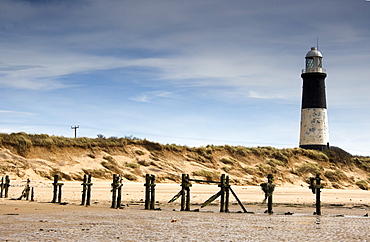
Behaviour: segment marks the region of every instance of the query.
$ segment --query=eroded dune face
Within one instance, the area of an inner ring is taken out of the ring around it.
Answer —
[[[230,183],[236,185],[258,185],[266,181],[268,174],[273,174],[276,186],[307,186],[311,177],[320,174],[324,188],[357,189],[368,189],[368,173],[370,169],[370,157],[354,157],[339,148],[333,147],[328,151],[324,152],[297,148],[291,149],[278,149],[271,147],[248,148],[239,146],[235,147],[226,145],[222,146],[216,146],[210,145],[206,147],[193,148],[175,145],[163,145],[145,140],[130,139],[124,138],[94,139],[83,138],[73,139],[43,135],[29,135],[21,133],[8,135],[1,133],[0,154],[0,172],[2,176],[9,175],[11,179],[52,180],[54,175],[58,175],[65,181],[82,180],[84,174],[90,174],[95,179],[112,179],[113,174],[121,174],[124,181],[144,182],[146,173],[156,175],[156,183],[181,183],[181,174],[188,174],[192,177],[199,179],[219,181],[221,174],[227,174],[230,178]]]

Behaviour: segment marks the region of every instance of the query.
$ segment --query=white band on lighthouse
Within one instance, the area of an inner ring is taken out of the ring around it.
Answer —
[[[301,120],[300,141],[300,145],[327,145],[329,141],[328,128],[328,121],[327,110],[324,108],[306,108],[301,110]]]

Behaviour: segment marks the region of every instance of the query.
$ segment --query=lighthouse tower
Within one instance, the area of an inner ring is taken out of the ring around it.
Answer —
[[[302,72],[301,76],[303,80],[302,105],[301,113],[300,136],[300,142],[299,147],[307,149],[324,150],[329,147],[328,122],[325,88],[326,71],[322,67],[322,54],[314,47],[312,47],[305,57],[306,61],[305,69]]]

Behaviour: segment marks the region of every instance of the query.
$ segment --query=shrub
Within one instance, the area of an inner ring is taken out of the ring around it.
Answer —
[[[141,150],[138,149],[134,151],[134,153],[140,156],[144,155],[145,153]]]
[[[303,149],[302,152],[303,150],[303,155],[308,156],[306,157],[310,158],[314,160],[321,161],[329,161],[329,159],[327,155],[320,151],[314,150]]]
[[[125,167],[134,168],[132,169],[138,168],[139,165],[136,163],[127,163],[126,162]]]
[[[243,167],[242,170],[246,173],[250,175],[255,175],[257,172],[255,168],[251,167]]]
[[[95,159],[96,158],[94,154],[89,153],[88,155],[87,153],[87,156],[93,159]]]
[[[223,170],[226,172],[228,172],[232,170],[233,168],[234,167],[224,166],[226,167],[222,167],[222,171]]]
[[[269,174],[273,174],[277,172],[277,169],[274,167],[270,165],[263,164],[259,164],[255,167],[260,171],[259,174],[260,175],[264,175],[262,176]]]
[[[124,176],[123,177],[128,180],[131,181],[136,181],[137,179],[137,177],[136,176],[131,174],[126,173],[122,175]]]
[[[229,158],[223,157],[225,158],[221,158],[220,161],[221,162],[225,164],[233,165],[235,162],[235,160],[231,158]]]
[[[102,163],[101,161],[101,165],[110,171],[117,174],[121,173],[121,168],[120,170],[119,166],[114,163],[108,162],[103,161]]]
[[[201,171],[196,171],[192,172],[192,175],[195,176],[200,176],[206,178],[207,181],[219,180],[219,176],[215,173],[210,171],[200,170]]]
[[[320,174],[323,169],[320,165],[312,163],[306,163],[302,165],[298,167],[297,166],[296,173],[299,175],[308,174],[317,175],[315,174]]]
[[[353,159],[353,160],[357,167],[358,167],[363,170],[367,172],[370,172],[370,160],[369,158],[361,157],[357,157]]]
[[[280,166],[286,166],[286,162],[285,164],[283,161],[275,159],[271,159],[267,161],[267,165],[268,164],[273,167]]]
[[[111,173],[107,173],[104,169],[82,169],[85,174],[90,175],[95,178],[110,178],[112,177]]]
[[[67,174],[63,172],[58,169],[53,168],[50,172],[50,176],[53,177],[56,175],[58,175],[60,179],[68,180],[72,180],[70,176]]]
[[[356,184],[360,189],[365,190],[369,190],[369,186],[367,182],[363,180],[356,182]]]
[[[151,162],[148,162],[144,160],[138,160],[138,164],[144,166],[150,166],[151,164]]]
[[[112,163],[114,163],[115,162],[113,158],[114,157],[109,156],[105,156],[102,158]]]
[[[149,157],[151,159],[155,161],[160,161],[160,157],[159,159],[156,155],[151,154]]]
[[[284,162],[283,165],[282,166],[286,165],[284,163],[286,163],[290,160],[289,159],[283,152],[277,151],[271,154],[273,155],[271,155],[274,159]]]
[[[331,171],[327,170],[329,171],[325,171],[324,176],[331,182],[336,182],[347,181],[348,179],[348,178],[343,172],[338,170],[336,171]]]

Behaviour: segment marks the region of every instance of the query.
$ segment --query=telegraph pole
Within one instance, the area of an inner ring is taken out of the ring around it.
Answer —
[[[75,126],[71,126],[71,130],[72,129],[76,130],[74,132],[75,136],[74,134],[75,137],[73,138],[77,138],[77,130],[79,127],[79,125]]]

